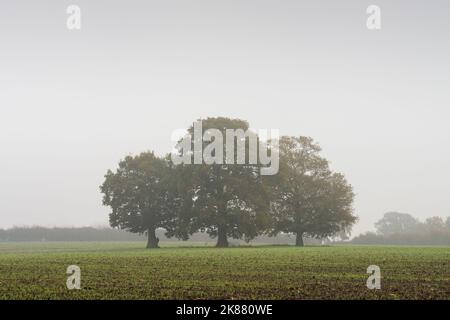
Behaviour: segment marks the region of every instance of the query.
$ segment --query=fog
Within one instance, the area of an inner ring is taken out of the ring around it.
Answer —
[[[107,225],[109,209],[102,206],[99,186],[107,169],[114,168],[125,155],[152,149],[162,155],[172,149],[171,135],[175,130],[189,127],[198,117],[223,116],[246,119],[254,129],[279,129],[282,135],[307,135],[319,142],[333,169],[344,173],[356,192],[355,211],[360,220],[353,229],[355,234],[373,229],[373,224],[387,211],[407,212],[420,219],[432,216],[450,216],[449,180],[450,146],[450,43],[447,38],[450,27],[450,3],[446,1],[266,1],[249,0],[92,1],[27,1],[17,0],[0,3],[0,166],[2,170],[0,182],[0,228],[27,225],[58,226],[90,226]],[[366,28],[366,9],[372,3],[381,7],[382,30],[371,31]],[[69,31],[66,26],[68,4],[77,4],[81,9],[82,29]]]

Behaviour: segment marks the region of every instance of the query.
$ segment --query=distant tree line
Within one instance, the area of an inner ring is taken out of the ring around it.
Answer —
[[[428,218],[423,222],[406,213],[392,212],[388,212],[375,224],[376,232],[368,232],[352,239],[352,243],[359,244],[391,244],[414,245],[450,245],[450,216],[445,219],[437,216]]]
[[[131,233],[123,230],[106,227],[48,227],[32,226],[34,227],[15,227],[7,229],[0,229],[0,242],[51,242],[64,241],[68,242],[77,241],[96,241],[100,242],[109,241],[143,241],[146,237],[142,234]],[[292,235],[286,234],[280,234],[275,237],[271,237],[262,235],[253,239],[251,243],[260,244],[276,244],[283,245],[292,243],[293,239]],[[189,239],[190,241],[198,243],[210,244],[213,240],[207,233],[198,232],[191,235]],[[166,230],[162,229],[156,229],[156,235],[161,241],[165,242],[178,241],[178,239],[165,237]],[[321,244],[322,240],[309,238],[305,238],[305,243],[310,244]],[[240,245],[240,241],[229,243],[234,246]]]
[[[305,237],[321,239],[348,232],[357,219],[353,213],[353,191],[343,175],[332,171],[327,160],[320,155],[321,149],[310,137],[280,137],[275,150],[269,142],[265,145],[268,151],[279,154],[279,174],[266,176],[259,174],[263,163],[249,164],[249,148],[251,141],[248,135],[232,136],[233,162],[228,161],[223,154],[218,153],[218,147],[230,148],[230,141],[216,141],[200,140],[204,150],[209,150],[211,158],[222,160],[213,163],[187,164],[174,164],[170,155],[159,157],[152,152],[145,152],[135,156],[126,156],[119,164],[117,169],[108,171],[100,188],[103,195],[103,204],[110,208],[109,220],[111,227],[147,235],[147,248],[158,248],[159,238],[155,231],[163,227],[166,237],[186,240],[199,231],[217,239],[217,247],[228,247],[230,238],[249,241],[259,236],[294,235],[296,245],[303,246]],[[202,138],[208,130],[220,131],[226,137],[228,128],[239,132],[249,132],[249,125],[246,121],[219,117],[202,119]],[[199,142],[192,125],[187,131],[188,141]],[[238,164],[239,145],[245,147],[245,164]],[[183,151],[179,143],[176,148],[181,156]],[[259,146],[265,144],[257,138]],[[195,158],[194,152],[186,156]]]
[[[47,241],[133,241],[142,240],[142,236],[110,228],[100,228],[86,227],[70,228],[54,227],[54,228],[34,226],[35,227],[16,227],[8,229],[0,229],[0,242]]]

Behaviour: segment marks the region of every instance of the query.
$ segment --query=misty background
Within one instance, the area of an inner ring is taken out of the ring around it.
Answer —
[[[319,142],[333,169],[344,173],[356,192],[355,211],[360,219],[353,229],[354,235],[374,228],[374,224],[387,211],[407,212],[422,220],[430,216],[450,216],[449,180],[450,146],[450,43],[448,39],[450,27],[450,3],[446,1],[285,1],[229,0],[101,1],[17,1],[0,3],[0,166],[2,170],[0,182],[0,228],[29,225],[56,226],[107,226],[109,208],[102,207],[99,186],[107,169],[114,168],[125,155],[152,149],[162,155],[172,149],[171,135],[174,130],[187,127],[199,117],[222,116],[246,119],[254,129],[279,129],[282,135],[309,135]],[[72,3],[81,7],[82,30],[69,31],[66,27],[66,7]],[[380,5],[382,30],[371,31],[366,28],[366,8],[372,4]]]

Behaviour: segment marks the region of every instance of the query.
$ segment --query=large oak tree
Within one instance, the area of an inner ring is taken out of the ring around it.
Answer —
[[[195,231],[205,231],[213,237],[217,237],[217,247],[225,247],[229,245],[228,238],[250,240],[265,231],[270,221],[267,198],[260,174],[260,166],[256,164],[250,164],[246,160],[246,164],[226,163],[224,153],[221,163],[205,163],[204,158],[201,164],[186,164],[180,165],[184,171],[184,177],[189,183],[188,189],[184,186],[184,191],[192,195],[191,204],[191,217],[189,224],[184,225],[191,233]],[[247,121],[219,117],[202,120],[202,128],[201,137],[209,129],[218,130],[225,138],[227,129],[248,131],[249,127]],[[200,137],[194,135],[194,125],[187,130],[193,144],[201,142],[204,150],[214,140],[207,142]],[[244,137],[247,156],[249,149],[249,139]],[[222,140],[220,147],[226,150],[226,141]],[[214,149],[211,156],[217,156]],[[237,157],[237,149],[233,154]],[[234,148],[238,146],[237,139]]]

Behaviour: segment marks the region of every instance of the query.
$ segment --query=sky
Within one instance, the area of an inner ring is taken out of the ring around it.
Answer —
[[[148,0],[106,1],[94,0],[48,1],[17,0],[0,2],[0,183],[0,228],[35,225],[52,226],[107,226],[109,209],[102,206],[99,188],[108,169],[114,169],[124,156],[152,149],[162,155],[172,150],[171,134],[177,129],[186,128],[199,117],[222,116],[246,119],[254,129],[279,129],[282,135],[310,135],[320,144],[333,169],[346,175],[356,194],[355,213],[360,219],[353,229],[355,234],[374,229],[373,225],[387,211],[407,212],[423,220],[431,215],[450,216],[449,182],[450,178],[450,2],[443,0],[420,1],[352,0],[291,1],[283,0]],[[81,8],[81,30],[69,30],[66,25],[68,6],[75,4]],[[381,30],[369,30],[366,25],[368,5],[378,5],[381,10]]]

